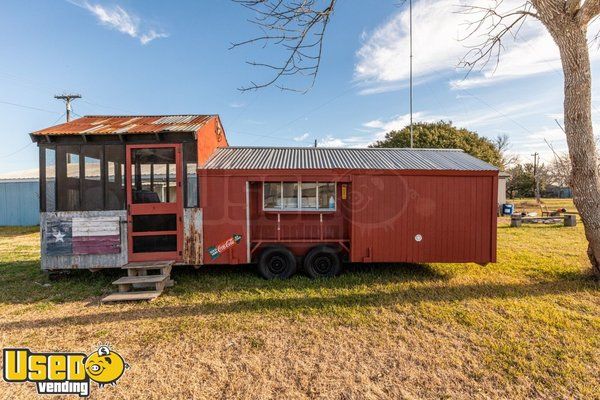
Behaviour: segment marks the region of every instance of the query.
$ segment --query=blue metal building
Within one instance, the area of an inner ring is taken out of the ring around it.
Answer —
[[[32,178],[4,179],[0,178],[0,226],[27,226],[38,225],[40,212],[39,205],[39,180]]]

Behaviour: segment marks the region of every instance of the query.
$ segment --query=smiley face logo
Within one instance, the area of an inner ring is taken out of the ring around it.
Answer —
[[[118,380],[129,366],[119,354],[110,350],[108,346],[100,346],[98,351],[91,354],[86,358],[85,365],[85,370],[90,379],[98,383],[100,387],[109,384],[114,386]]]

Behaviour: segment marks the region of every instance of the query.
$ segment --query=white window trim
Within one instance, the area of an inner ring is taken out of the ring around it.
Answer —
[[[324,182],[314,181],[301,181],[295,182],[291,181],[264,181],[262,191],[263,211],[274,212],[289,212],[287,211],[296,212],[333,212],[337,211],[337,181],[331,181]],[[332,183],[334,186],[334,208],[319,208],[319,183]],[[280,199],[281,207],[269,208],[265,207],[265,184],[273,184],[275,183],[279,183],[281,188]],[[316,183],[316,208],[305,208],[301,207],[302,197],[302,183]],[[283,184],[286,183],[297,183],[298,185],[297,208],[284,208],[284,203],[283,201],[284,197]]]

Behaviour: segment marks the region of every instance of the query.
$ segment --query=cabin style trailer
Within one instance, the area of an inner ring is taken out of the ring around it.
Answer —
[[[75,269],[125,268],[129,275],[115,282],[124,293],[143,284],[156,285],[154,296],[172,283],[169,276],[172,265],[238,264],[257,263],[264,278],[287,278],[302,268],[311,278],[337,275],[343,261],[363,263],[398,262],[475,262],[481,264],[496,261],[496,222],[498,169],[459,150],[431,149],[384,149],[229,147],[221,122],[217,115],[174,115],[170,116],[89,116],[31,133],[40,150],[41,268],[50,272]],[[133,294],[110,299],[151,298]],[[151,269],[159,270],[159,275],[147,274]]]
[[[228,145],[220,119],[215,115],[172,115],[168,116],[86,116],[70,122],[31,133],[31,137],[39,146],[40,193],[41,267],[47,271],[82,269],[120,268],[129,263],[136,262],[171,261],[182,264],[202,265],[202,243],[201,210],[198,205],[198,166],[204,164],[216,148]]]
[[[483,264],[496,261],[496,221],[498,174],[497,168],[459,150],[429,149],[277,148],[250,147],[218,148],[199,173],[204,243],[210,254],[205,254],[204,262],[222,264],[257,263],[261,274],[267,278],[287,278],[301,268],[312,277],[333,276],[339,272],[341,261],[373,263],[388,262],[424,263],[431,262],[472,262]]]

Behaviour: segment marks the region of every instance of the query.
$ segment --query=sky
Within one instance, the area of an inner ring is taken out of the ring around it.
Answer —
[[[232,44],[261,34],[248,20],[254,14],[230,0],[177,1],[141,0],[41,0],[33,2],[2,0],[0,12],[0,173],[37,168],[37,149],[28,134],[33,131],[64,122],[64,104],[52,96],[67,92],[79,93],[84,97],[73,104],[74,116],[93,115],[220,114],[230,145],[289,146],[311,146],[316,139],[319,146],[366,146],[383,137],[388,130],[404,128],[409,120],[409,72],[408,3],[395,0],[340,0],[326,32],[320,70],[314,85],[305,95],[272,88],[242,92],[238,88],[269,78],[270,72],[251,65],[247,61],[277,61],[286,55],[280,46],[249,45],[230,49]],[[414,121],[447,120],[492,139],[501,133],[510,136],[511,150],[529,163],[537,150],[547,162],[553,157],[546,140],[559,152],[567,150],[564,135],[555,120],[562,124],[562,73],[557,49],[543,27],[533,20],[526,22],[516,40],[508,42],[498,65],[489,65],[468,74],[458,64],[479,37],[466,38],[467,21],[474,18],[459,11],[462,0],[413,0],[414,77]],[[595,125],[600,122],[599,85],[593,84],[593,113]],[[593,74],[600,72],[598,44],[590,44]],[[507,8],[519,3],[515,0],[506,0]]]

